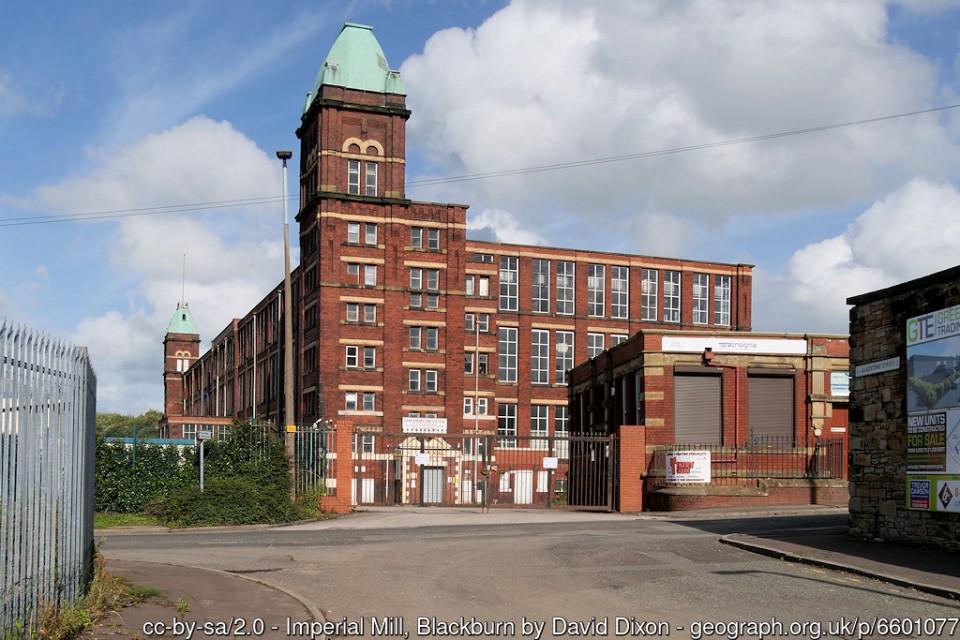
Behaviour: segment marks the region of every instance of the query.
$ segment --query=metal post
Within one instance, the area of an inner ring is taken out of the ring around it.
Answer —
[[[287,197],[287,160],[292,157],[292,151],[277,151],[276,155],[282,162],[282,181],[284,224],[284,376],[285,396],[284,400],[285,448],[288,460],[288,471],[290,478],[290,500],[296,499],[296,490],[295,440],[296,428],[294,412],[293,336],[292,319],[293,312],[291,286],[289,229]]]
[[[473,404],[474,410],[474,429],[475,435],[473,443],[474,465],[471,490],[472,494],[471,503],[477,502],[477,488],[479,485],[477,462],[479,451],[479,387],[479,314],[475,312],[474,316],[475,334],[475,345],[474,364],[473,371],[475,379],[475,395]]]
[[[200,449],[199,453],[200,459],[200,490],[202,494],[204,490],[204,442],[205,442],[202,438],[200,441]]]

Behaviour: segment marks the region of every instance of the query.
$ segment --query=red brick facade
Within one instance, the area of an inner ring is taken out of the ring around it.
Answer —
[[[321,85],[296,132],[301,142],[299,228],[301,263],[293,274],[295,381],[282,381],[282,306],[279,285],[253,310],[224,329],[201,360],[182,375],[182,388],[167,387],[167,416],[183,414],[200,423],[206,418],[255,417],[284,425],[282,389],[293,383],[296,396],[294,423],[304,429],[320,420],[350,420],[358,427],[381,427],[384,433],[399,433],[403,416],[446,418],[448,432],[513,430],[517,435],[563,432],[567,424],[566,371],[596,353],[645,329],[743,331],[751,329],[752,270],[751,266],[467,240],[465,205],[415,202],[405,198],[405,96]]]

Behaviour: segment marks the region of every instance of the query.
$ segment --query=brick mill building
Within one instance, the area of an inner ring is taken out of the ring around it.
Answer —
[[[282,282],[252,310],[223,329],[203,355],[189,309],[181,304],[172,318],[166,339],[164,436],[192,438],[199,425],[228,425],[234,417],[265,419],[276,425],[293,423],[304,429],[325,421],[349,423],[367,432],[362,450],[376,451],[376,432],[401,433],[404,419],[441,420],[448,435],[481,430],[505,437],[564,434],[568,431],[567,384],[570,369],[642,330],[750,331],[751,325],[752,267],[745,265],[478,241],[467,239],[467,205],[417,202],[405,197],[405,124],[410,115],[400,74],[390,70],[370,27],[348,24],[341,30],[310,91],[299,129],[299,214],[300,264],[293,272],[295,417],[283,417]]]

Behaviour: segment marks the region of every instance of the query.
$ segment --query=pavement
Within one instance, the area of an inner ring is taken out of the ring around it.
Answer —
[[[155,589],[163,594],[109,615],[84,634],[85,639],[144,639],[154,636],[178,636],[188,640],[214,636],[255,635],[264,638],[288,638],[287,620],[312,625],[317,637],[325,637],[322,614],[296,594],[279,589],[253,576],[177,565],[107,559],[107,570],[132,584]],[[849,538],[842,529],[827,529],[759,536],[734,533],[720,536],[720,542],[751,552],[868,577],[950,599],[960,600],[960,557],[952,553],[914,548],[881,541],[866,541]],[[358,529],[524,523],[624,520],[708,521],[796,514],[839,513],[838,508],[813,506],[741,511],[706,510],[676,513],[627,515],[556,510],[493,509],[487,514],[471,508],[370,508],[333,520],[287,525],[294,529],[344,528]],[[97,530],[96,536],[169,531],[161,527]]]

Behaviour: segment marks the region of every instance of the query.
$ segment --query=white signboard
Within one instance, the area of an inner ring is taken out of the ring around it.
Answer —
[[[900,367],[900,356],[896,357],[856,366],[854,373],[855,377],[863,377],[899,369]]]
[[[756,353],[786,355],[805,355],[807,351],[807,340],[799,339],[751,338],[737,337],[708,337],[662,336],[662,351],[667,352],[680,352],[699,353],[710,347],[714,353]]]
[[[542,465],[544,469],[558,469],[558,457],[544,457]]]
[[[417,453],[415,456],[415,463],[420,466],[428,465],[430,461],[430,454],[426,453]]]
[[[427,434],[447,434],[447,418],[428,418],[402,417],[402,429],[403,433]]]
[[[711,483],[711,455],[709,451],[672,451],[666,453],[666,478],[668,483]]]
[[[849,397],[849,372],[845,371],[831,371],[831,395],[835,397]]]
[[[209,430],[198,430],[197,433],[197,439],[202,441],[211,440],[213,436],[213,432]]]

